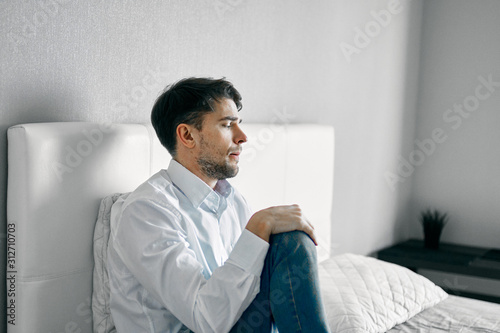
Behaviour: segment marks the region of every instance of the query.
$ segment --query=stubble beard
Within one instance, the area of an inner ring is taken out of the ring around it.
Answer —
[[[210,178],[219,180],[231,178],[236,176],[238,172],[239,168],[236,166],[235,168],[227,163],[219,163],[213,160],[200,157],[198,161],[198,166],[199,164],[201,170],[206,176]]]
[[[204,153],[198,158],[197,162],[201,170],[206,176],[210,178],[219,180],[231,178],[235,177],[239,171],[239,167],[237,165],[233,166],[227,160],[219,161],[214,158],[213,154]],[[205,152],[209,151],[206,142],[202,140],[201,143],[201,150]]]

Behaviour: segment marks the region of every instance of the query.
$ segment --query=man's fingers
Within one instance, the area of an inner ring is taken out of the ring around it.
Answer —
[[[306,227],[303,231],[307,233],[305,234],[308,234],[316,246],[318,245],[315,231],[312,225],[307,221]]]
[[[311,230],[311,233],[307,234],[309,235],[316,246],[318,245],[315,232],[313,231],[315,230]]]
[[[300,230],[304,232],[309,236],[316,246],[318,245],[317,239],[314,227],[305,216],[300,206],[296,204],[291,204],[293,205],[276,206],[265,209],[269,217],[270,215],[271,234],[281,233],[296,230]]]

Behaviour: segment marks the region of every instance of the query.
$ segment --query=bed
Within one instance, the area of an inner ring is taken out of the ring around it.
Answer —
[[[8,332],[112,332],[112,319],[106,311],[105,247],[106,221],[114,199],[132,190],[154,173],[168,165],[170,157],[158,141],[151,126],[146,124],[123,124],[67,122],[13,125],[8,131],[7,264],[7,310]],[[275,204],[298,202],[318,230],[321,286],[332,332],[416,332],[460,330],[474,332],[500,332],[500,305],[447,295],[430,281],[404,268],[368,257],[351,254],[330,255],[330,233],[334,168],[334,131],[330,126],[303,124],[288,125],[268,124],[247,124],[243,126],[249,138],[241,158],[241,173],[231,181],[245,196],[255,210]],[[304,154],[319,157],[313,166],[303,158]],[[259,185],[263,182],[271,189],[262,195]]]

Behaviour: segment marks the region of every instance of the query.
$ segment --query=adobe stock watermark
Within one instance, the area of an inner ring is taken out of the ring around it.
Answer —
[[[81,140],[73,147],[69,145],[65,146],[66,155],[63,161],[53,161],[51,165],[52,170],[60,182],[62,182],[64,174],[73,172],[75,168],[79,167],[83,162],[84,158],[92,154],[93,150],[100,145],[103,141],[105,134],[111,132],[113,125],[109,123],[105,124],[99,124],[98,128],[87,130],[85,129],[81,132],[85,138]]]
[[[79,321],[83,320],[87,325],[91,326],[92,322],[91,300],[89,296],[85,301],[78,304],[75,312],[78,317],[83,317]],[[49,333],[80,333],[83,331],[78,322],[74,320],[71,320],[66,323],[64,327],[61,331],[51,332]]]
[[[500,320],[496,320],[493,322],[491,318],[485,318],[481,315],[477,316],[477,317],[468,319],[469,323],[464,324],[457,332],[464,333],[472,333],[481,331],[484,332],[500,332]]]
[[[448,279],[447,278],[443,280],[443,283],[444,287],[448,290],[448,293],[451,293],[457,296],[461,296],[461,292],[465,292],[468,288],[468,286],[466,285],[461,285],[459,282],[457,277],[454,277],[452,282]]]
[[[50,20],[59,15],[63,6],[75,0],[40,0],[35,2],[34,12],[31,14],[24,15],[18,25],[21,29],[17,31],[12,31],[7,34],[8,39],[17,46],[22,45],[26,45],[31,41],[35,39],[42,28],[47,25]]]
[[[322,261],[329,258],[331,255],[331,249],[335,249],[340,247],[340,245],[335,243],[331,243],[326,240],[320,235],[316,234],[318,246],[316,246],[317,250],[317,254],[318,260]]]
[[[282,110],[273,109],[273,113],[274,115],[269,124],[269,126],[261,129],[259,131],[255,136],[250,136],[242,152],[242,156],[245,160],[250,161],[254,160],[259,152],[265,149],[275,138],[276,134],[284,131],[283,125],[287,124],[297,116],[287,112],[287,108],[284,106]]]
[[[403,10],[400,0],[392,0],[388,2],[387,9],[375,10],[370,11],[371,20],[365,23],[363,29],[356,25],[354,28],[354,36],[351,44],[343,41],[339,45],[339,46],[347,62],[351,63],[353,56],[358,54],[369,46],[375,38],[379,36],[383,30],[389,26],[393,19],[393,16],[400,14]]]
[[[66,153],[63,160],[52,162],[51,167],[59,182],[62,182],[65,174],[71,173],[82,164],[85,158],[91,155],[96,148],[101,145],[106,135],[112,131],[114,125],[110,122],[104,122],[98,124],[97,128],[82,130],[83,138],[74,145],[66,145],[64,149]],[[162,72],[158,67],[155,71],[148,67],[144,76],[126,93],[121,94],[120,100],[113,103],[109,112],[114,115],[115,120],[127,115],[129,111],[136,108],[152,93],[156,93],[164,88],[165,81],[167,77],[165,72]]]
[[[412,175],[417,167],[423,165],[427,158],[436,152],[439,145],[445,142],[448,138],[446,130],[440,127],[433,128],[430,138],[426,138],[422,140],[414,139],[415,147],[406,158],[401,155],[398,156],[398,165],[396,173],[392,172],[385,172],[384,177],[389,187],[394,191],[399,183],[403,183],[406,179]],[[500,86],[500,82],[493,80],[492,73],[486,77],[482,76],[477,77],[479,84],[474,88],[474,93],[465,97],[461,103],[455,103],[452,108],[445,110],[442,116],[443,121],[455,131],[461,127],[463,120],[468,118],[476,111],[480,108],[481,102],[486,100],[494,94]]]
[[[168,77],[167,72],[163,71],[158,67],[154,70],[147,66],[146,70],[146,74],[140,79],[138,83],[131,88],[127,93],[122,93],[119,100],[112,104],[112,108],[110,111],[114,114],[118,113],[119,118],[126,115],[129,111],[136,108],[153,92],[156,94],[165,87]]]
[[[310,284],[313,268],[311,262],[307,257],[302,262],[291,264],[287,271],[281,273],[281,275],[278,275],[276,280],[282,284],[283,288],[279,288],[271,289],[269,295],[269,299],[261,300],[255,300],[251,305],[252,308],[250,313],[247,313],[239,320],[236,332],[240,333],[247,332],[254,332],[256,327],[261,326],[271,315],[271,307],[278,308],[286,303],[290,303],[290,294],[296,293],[298,289],[309,284]],[[318,275],[314,274],[318,281],[319,281]]]
[[[239,6],[243,1],[244,0],[215,0],[211,3],[214,8],[219,19],[222,19],[227,12],[231,12],[235,10],[235,8]]]

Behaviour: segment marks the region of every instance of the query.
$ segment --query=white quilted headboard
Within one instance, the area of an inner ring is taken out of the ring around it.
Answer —
[[[8,191],[7,214],[10,252],[7,270],[7,283],[12,292],[8,300],[8,332],[31,332],[48,333],[71,332],[92,332],[91,300],[93,263],[92,246],[94,227],[100,201],[104,197],[117,192],[129,192],[158,170],[167,167],[170,157],[167,152],[159,143],[151,126],[142,124],[121,124],[107,125],[92,123],[71,122],[67,123],[42,123],[13,126],[8,131]],[[299,203],[315,226],[320,237],[319,256],[325,258],[329,252],[333,179],[334,132],[332,127],[316,125],[287,125],[247,124],[242,126],[250,140],[245,145],[240,164],[240,174],[231,181],[246,197],[254,209],[282,203]]]

